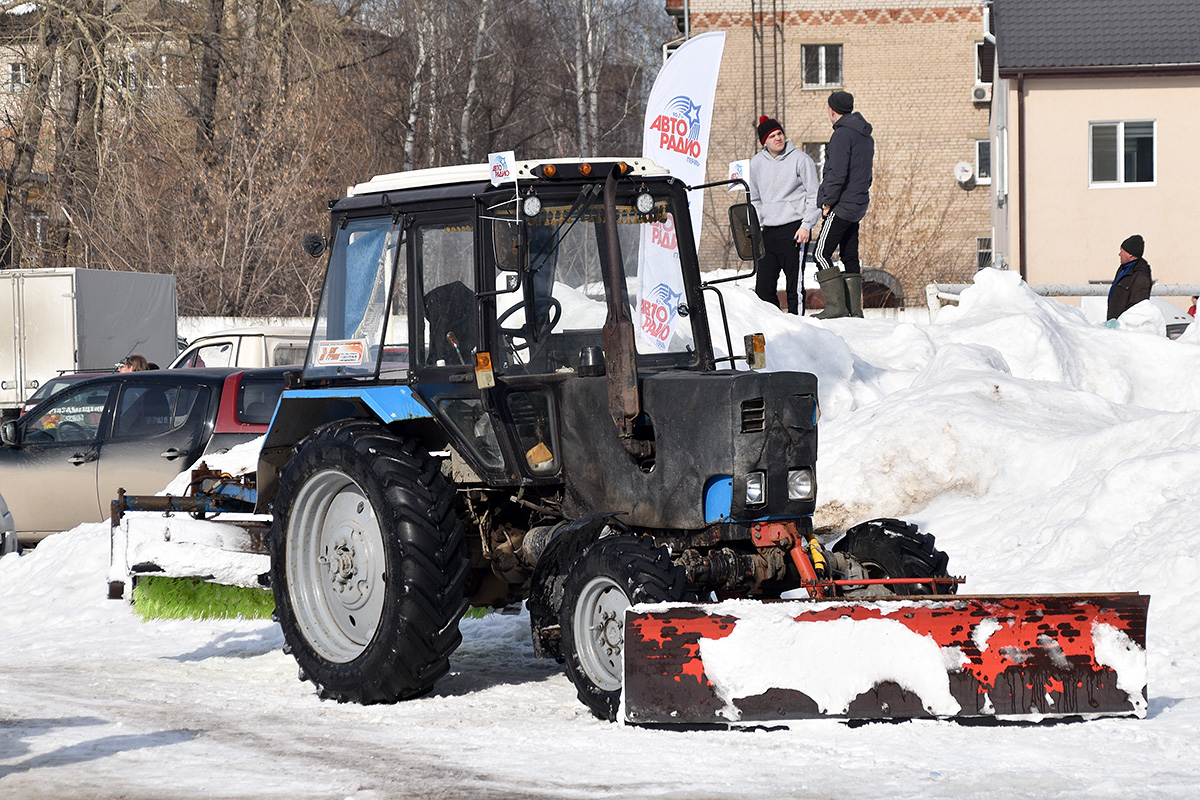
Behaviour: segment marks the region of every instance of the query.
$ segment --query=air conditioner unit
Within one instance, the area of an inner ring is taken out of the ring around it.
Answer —
[[[972,93],[972,101],[976,103],[990,103],[992,99],[992,83],[976,83],[973,88]]]

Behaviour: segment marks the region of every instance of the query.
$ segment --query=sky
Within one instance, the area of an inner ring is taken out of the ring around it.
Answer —
[[[602,722],[591,717],[556,663],[534,659],[525,612],[462,621],[463,644],[430,695],[396,705],[363,707],[320,701],[285,653],[279,626],[267,621],[141,621],[124,601],[106,599],[111,536],[107,524],[87,525],[48,538],[30,554],[0,558],[0,795],[6,798],[629,798],[855,797],[926,798],[1191,798],[1200,793],[1200,519],[1195,502],[1200,473],[1200,333],[1195,326],[1174,342],[1162,335],[1163,318],[1148,305],[1129,310],[1118,329],[1104,328],[1057,300],[1038,297],[1012,273],[985,270],[956,306],[945,306],[931,323],[918,317],[823,320],[792,317],[762,305],[747,289],[723,287],[734,340],[756,330],[767,334],[767,368],[812,371],[820,380],[819,527],[842,528],[875,516],[903,517],[935,535],[953,574],[967,576],[961,594],[1137,592],[1151,595],[1146,656],[1149,702],[1145,718],[991,725],[932,720],[852,725],[832,719],[747,730],[666,731]],[[206,536],[184,519],[138,522],[183,539]]]

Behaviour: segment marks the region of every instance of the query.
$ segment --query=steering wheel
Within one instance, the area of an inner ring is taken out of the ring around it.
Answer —
[[[519,309],[525,308],[526,302],[520,302],[512,306],[497,318],[497,328],[508,340],[513,351],[529,348],[532,341],[540,341],[558,324],[562,316],[562,308],[560,302],[552,296],[546,295],[536,297],[534,303],[535,310],[534,323],[538,315],[536,311],[548,306],[546,320],[530,331],[530,323],[529,314],[526,314],[526,323],[519,328],[507,328],[502,324]],[[521,345],[513,345],[512,340],[517,337],[525,339]]]
[[[63,421],[57,424],[57,429],[59,433],[58,439],[61,441],[70,441],[79,440],[85,438],[84,429],[78,424],[71,421]]]

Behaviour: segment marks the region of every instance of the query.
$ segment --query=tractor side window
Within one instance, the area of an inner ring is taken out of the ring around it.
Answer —
[[[400,228],[391,217],[345,220],[339,228],[331,251],[326,280],[305,370],[305,377],[361,376],[373,375],[380,355],[387,321],[389,292],[395,282],[395,274],[404,264],[397,265],[397,255],[400,249]],[[390,332],[401,339],[406,338],[406,331]]]
[[[537,390],[508,393],[507,403],[519,445],[529,468],[535,474],[552,474],[557,468],[556,455],[558,448],[553,436],[553,427],[550,423],[550,400],[547,392]]]
[[[423,318],[420,362],[427,366],[456,366],[473,365],[478,344],[477,307],[474,285],[474,231],[472,218],[465,213],[461,217],[451,218],[440,214],[437,223],[415,225],[412,234],[416,272],[419,277]]]
[[[484,410],[480,398],[446,398],[439,401],[439,408],[450,422],[470,444],[482,464],[491,469],[499,469],[503,467],[503,457],[490,415]]]

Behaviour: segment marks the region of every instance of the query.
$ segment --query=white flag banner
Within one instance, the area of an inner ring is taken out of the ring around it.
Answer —
[[[750,159],[744,159],[735,161],[729,163],[729,173],[728,177],[732,181],[740,180],[748,182],[748,178],[750,170]],[[746,191],[746,186],[736,183],[732,183],[729,187],[728,191]]]
[[[507,183],[515,183],[516,179],[514,170],[515,158],[515,151],[503,151],[489,154],[489,163],[491,174],[491,183],[497,186]]]
[[[704,184],[715,91],[725,39],[725,32],[709,32],[688,40],[664,64],[651,91],[643,125],[643,156],[661,166],[688,185]],[[674,242],[675,228],[673,218],[664,223],[645,227],[641,237],[639,257],[639,339],[656,349],[667,350],[676,327],[678,304],[683,296],[682,275]],[[703,207],[703,194],[702,190],[689,192],[689,212],[695,243],[699,244]],[[668,238],[672,246],[663,247]]]

